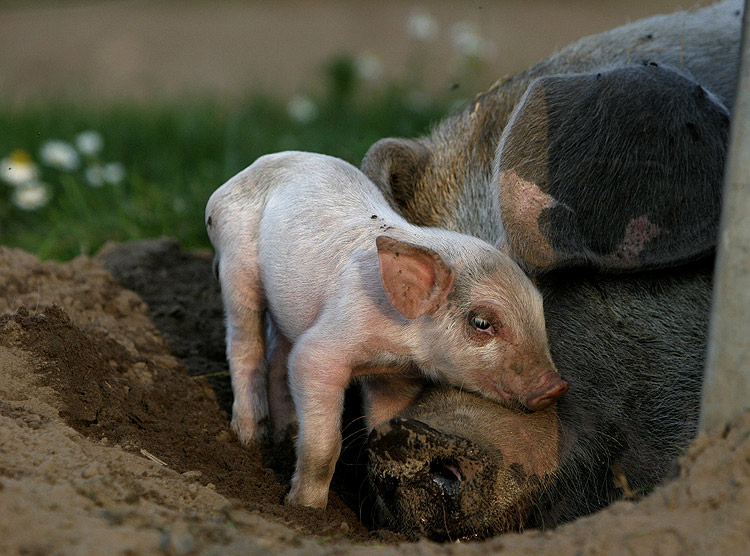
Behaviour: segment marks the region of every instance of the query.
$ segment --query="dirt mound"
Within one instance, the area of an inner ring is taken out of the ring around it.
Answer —
[[[84,436],[149,458],[204,485],[211,485],[219,494],[241,500],[243,508],[261,512],[306,533],[330,537],[367,534],[353,513],[335,498],[327,512],[281,506],[285,488],[276,479],[273,472],[263,466],[260,450],[240,445],[228,429],[228,419],[206,381],[189,377],[181,360],[174,356],[146,315],[147,308],[137,295],[120,287],[107,272],[90,260],[80,259],[66,265],[43,263],[24,253],[5,249],[0,254],[0,269],[6,284],[0,304],[0,347],[12,353],[22,353],[34,362],[26,368],[37,376],[35,382],[54,391],[53,402],[65,423]],[[166,294],[172,307],[164,313],[165,322],[188,320],[196,329],[190,335],[198,345],[210,345],[198,322],[200,309],[187,320],[176,308],[183,299]],[[192,368],[197,372],[214,369],[199,365],[217,351],[213,347],[206,356],[200,349]],[[174,243],[164,242],[160,251],[173,247],[173,253],[182,255]],[[210,324],[221,328],[220,308]],[[199,290],[206,278],[193,283]],[[178,339],[180,328],[170,337]],[[192,347],[181,350],[190,355]],[[192,301],[199,307],[199,296]],[[204,306],[216,301],[212,298]]]
[[[0,554],[143,554],[352,553],[369,544],[398,540],[397,536],[367,531],[335,495],[326,512],[281,506],[285,485],[266,465],[259,450],[239,445],[228,429],[229,390],[223,351],[223,328],[218,290],[211,276],[209,254],[185,254],[174,241],[162,240],[108,247],[93,261],[84,257],[65,264],[41,261],[21,251],[0,248]],[[681,461],[681,476],[639,502],[619,502],[607,510],[552,531],[507,535],[482,543],[378,545],[381,553],[405,554],[470,553],[493,551],[570,554],[742,554],[750,538],[750,414],[714,436],[701,436]],[[338,489],[358,489],[356,481]]]

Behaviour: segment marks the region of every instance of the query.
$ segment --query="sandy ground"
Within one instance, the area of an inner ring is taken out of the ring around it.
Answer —
[[[309,88],[320,77],[322,64],[338,53],[374,55],[386,75],[402,75],[408,67],[418,67],[432,91],[448,86],[455,81],[460,61],[453,39],[454,25],[462,21],[472,25],[487,42],[482,54],[487,63],[484,79],[464,93],[471,96],[502,75],[520,71],[576,39],[654,14],[711,2],[704,0],[658,0],[622,2],[615,0],[530,1],[526,0],[422,1],[383,0],[374,3],[362,0],[209,1],[77,1],[11,0],[0,3],[0,90],[4,99],[21,101],[38,96],[108,101],[120,97],[147,99],[199,92],[226,97],[260,89],[286,94]],[[433,39],[420,43],[409,34],[406,23],[415,9],[432,14],[438,27]]]
[[[698,438],[679,463],[679,475],[638,502],[619,502],[606,510],[551,531],[508,535],[481,542],[438,544],[429,542],[403,543],[395,533],[367,530],[336,495],[325,512],[281,506],[285,480],[266,467],[260,450],[240,446],[228,430],[226,377],[197,378],[223,370],[221,306],[210,270],[210,255],[183,253],[175,242],[166,240],[107,247],[94,259],[80,258],[68,263],[43,262],[22,251],[0,248],[0,551],[4,554],[330,554],[374,552],[381,554],[554,554],[558,555],[639,554],[744,554],[750,544],[750,414],[719,431]],[[339,482],[336,490],[344,496],[358,486]]]

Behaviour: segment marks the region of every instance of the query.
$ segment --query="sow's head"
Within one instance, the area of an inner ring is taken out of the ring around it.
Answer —
[[[557,466],[561,443],[555,406],[532,414],[514,412],[482,397],[464,392],[441,390],[432,396],[429,392],[400,418],[393,419],[375,428],[369,438],[369,476],[376,495],[376,512],[378,521],[413,538],[426,537],[436,540],[454,540],[458,538],[479,538],[521,528],[525,525],[534,501],[546,485],[552,482]],[[472,403],[466,404],[467,395],[472,398]]]
[[[679,265],[711,252],[715,249],[729,121],[728,111],[711,93],[682,73],[660,65],[648,63],[595,73],[546,77],[533,82],[514,112],[498,146],[491,187],[501,202],[492,206],[502,214],[505,249],[530,272],[540,273],[561,267],[580,266],[623,271]],[[369,439],[371,480],[377,494],[381,520],[408,535],[447,539],[495,534],[534,525],[539,505],[566,473],[562,466],[576,446],[569,429],[559,429],[560,413],[582,403],[565,395],[558,404],[533,414],[516,413],[480,397],[442,391],[441,395],[428,393],[400,417],[374,429]],[[601,323],[598,305],[608,303],[604,298],[593,303],[591,331],[600,325],[627,344],[629,338],[618,336],[622,322]],[[659,297],[666,273],[653,276],[660,288],[645,286],[647,297],[633,303],[636,309],[650,294]],[[414,208],[394,191],[392,200],[407,214]],[[645,353],[637,336],[631,349],[635,361]],[[619,360],[623,346],[614,341],[612,351]],[[622,283],[624,299],[633,294],[629,285]],[[598,336],[589,342],[599,354]],[[666,345],[648,354],[668,353]],[[589,368],[601,369],[601,362]]]

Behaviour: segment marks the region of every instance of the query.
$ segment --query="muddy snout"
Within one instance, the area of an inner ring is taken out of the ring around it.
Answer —
[[[539,381],[536,389],[530,394],[526,398],[525,406],[532,411],[538,411],[547,408],[568,391],[569,385],[566,381],[562,379],[556,370],[551,370],[544,374]]]
[[[529,502],[541,486],[540,480],[517,462],[506,466],[501,452],[476,443],[468,437],[477,432],[469,425],[465,430],[466,436],[442,431],[418,420],[396,418],[373,429],[368,440],[369,464],[368,474],[376,499],[376,520],[378,525],[394,529],[414,539],[424,537],[439,541],[463,538],[480,538],[521,528],[528,518]]]
[[[425,536],[438,540],[455,538],[465,532],[466,519],[479,508],[467,507],[466,488],[475,489],[479,483],[490,491],[494,483],[484,453],[468,441],[439,431],[420,421],[396,418],[375,428],[368,439],[370,481],[378,499],[376,520],[382,525],[398,530],[414,538]]]
[[[381,425],[372,431],[368,440],[370,459],[370,476],[379,494],[389,501],[402,489],[410,489],[423,481],[434,494],[453,496],[457,494],[464,479],[469,479],[480,465],[477,461],[470,462],[471,471],[466,469],[467,459],[471,459],[475,451],[466,440],[456,438],[436,430],[420,421],[409,419],[396,418]]]

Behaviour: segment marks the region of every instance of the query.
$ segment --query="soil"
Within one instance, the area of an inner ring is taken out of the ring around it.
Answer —
[[[407,543],[394,533],[368,530],[359,520],[366,517],[366,500],[359,500],[361,465],[340,474],[326,511],[283,506],[292,453],[288,445],[276,451],[240,445],[227,427],[231,398],[224,356],[221,302],[208,253],[186,253],[172,239],[106,246],[94,259],[80,258],[68,263],[43,262],[24,252],[0,247],[0,554],[286,554],[359,553],[366,547],[384,554],[552,553],[557,554],[744,554],[750,541],[750,413],[711,435],[702,434],[679,461],[679,475],[641,500],[619,502],[604,511],[550,531],[507,535],[481,542],[439,544],[426,541]]]

